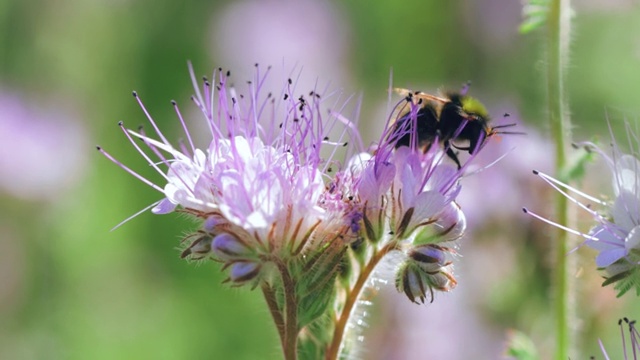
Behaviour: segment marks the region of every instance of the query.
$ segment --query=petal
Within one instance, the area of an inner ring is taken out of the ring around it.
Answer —
[[[640,179],[637,174],[640,170],[640,163],[633,155],[622,155],[615,163],[615,171],[613,183],[616,196],[625,191],[634,194],[638,194],[640,191]]]
[[[452,181],[458,179],[456,175],[457,171],[456,169],[450,166],[444,165],[440,165],[434,169],[433,173],[429,178],[423,190],[440,190],[449,187]]]
[[[434,224],[438,232],[442,234],[439,238],[440,241],[451,241],[459,239],[463,236],[466,229],[466,218],[459,205],[453,202],[449,202],[445,207],[445,209],[438,215],[438,221]]]
[[[615,233],[614,226],[616,225],[608,224],[595,226],[589,233],[589,235],[597,238],[599,240],[586,240],[585,244],[597,250],[607,250],[613,248],[617,248],[624,247],[624,240],[626,236],[625,234]]]
[[[612,250],[603,251],[598,254],[596,258],[596,263],[598,267],[607,267],[627,255],[627,251],[623,248],[610,249]]]
[[[445,197],[440,193],[436,191],[427,191],[419,194],[415,199],[415,204],[414,213],[408,228],[411,229],[415,226],[434,217],[443,210],[446,204]]]
[[[632,229],[628,235],[625,240],[625,248],[628,253],[631,249],[636,249],[640,248],[640,226],[637,226]]]
[[[640,201],[635,194],[627,191],[622,191],[617,197],[611,210],[614,221],[616,225],[627,231],[631,231],[636,225],[640,224]]]
[[[369,204],[369,206],[374,206],[380,201],[380,197],[387,192],[392,182],[395,175],[395,166],[391,164],[377,163],[377,165],[374,161],[368,163],[363,171],[359,182],[357,188],[361,201]]]
[[[171,212],[174,211],[177,205],[172,202],[167,198],[165,198],[159,202],[151,211],[155,214],[166,214]]]

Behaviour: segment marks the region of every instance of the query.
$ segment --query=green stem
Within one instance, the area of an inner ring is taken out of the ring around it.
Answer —
[[[368,279],[381,259],[388,253],[396,247],[396,242],[394,241],[386,245],[372,256],[372,257],[363,269],[350,292],[347,296],[344,307],[336,324],[332,341],[326,353],[325,360],[337,360],[348,321],[360,295]]]
[[[282,277],[285,299],[285,319],[283,347],[285,360],[297,360],[297,350],[298,326],[297,313],[298,311],[295,284],[286,265],[278,260],[277,265]]]
[[[276,298],[274,289],[267,283],[263,283],[261,287],[266,301],[275,324],[279,335],[282,347],[284,353],[285,347],[285,324],[283,315],[281,311],[278,306]]]
[[[547,75],[548,111],[550,126],[556,149],[556,174],[561,174],[566,166],[566,147],[570,139],[570,120],[568,116],[565,94],[564,82],[565,78],[564,72],[569,50],[570,0],[551,0],[548,14],[547,53]],[[556,243],[555,305],[556,353],[556,360],[565,360],[569,358],[569,342],[570,338],[569,325],[569,302],[570,298],[569,279],[569,266],[567,259],[569,233],[558,229]],[[570,221],[567,198],[558,193],[555,197],[555,211],[559,224],[568,225]]]

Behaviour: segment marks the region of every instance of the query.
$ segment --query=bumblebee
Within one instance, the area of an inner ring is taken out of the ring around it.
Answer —
[[[486,140],[497,134],[524,134],[519,132],[508,132],[501,129],[517,125],[513,123],[491,127],[489,124],[490,118],[484,105],[476,99],[466,95],[466,88],[459,92],[452,92],[443,97],[428,94],[418,91],[396,88],[395,91],[405,96],[406,101],[420,106],[416,115],[416,128],[413,127],[410,111],[411,106],[405,106],[401,109],[390,135],[390,141],[395,141],[395,149],[404,146],[415,146],[426,152],[435,141],[442,146],[448,157],[454,161],[460,170],[461,166],[456,150],[468,151],[470,155],[475,153],[485,144]],[[468,143],[467,147],[462,143]]]

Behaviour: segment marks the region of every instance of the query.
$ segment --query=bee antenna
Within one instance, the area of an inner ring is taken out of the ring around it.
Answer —
[[[499,129],[503,128],[512,127],[518,125],[515,123],[511,123],[509,124],[505,124],[493,126],[492,129]]]
[[[526,135],[528,134],[524,132],[520,132],[502,131],[497,131],[492,133],[494,133],[494,134],[511,135]]]

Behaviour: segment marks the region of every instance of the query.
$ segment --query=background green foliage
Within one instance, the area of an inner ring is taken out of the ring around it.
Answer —
[[[197,267],[178,258],[177,243],[195,225],[177,215],[154,216],[147,212],[114,232],[108,229],[157,199],[158,195],[100,156],[89,146],[85,150],[91,159],[81,182],[54,202],[23,201],[0,191],[0,265],[0,359],[188,359],[279,359],[278,339],[260,294],[220,287],[223,277],[212,262]],[[186,109],[192,89],[186,73],[186,60],[192,60],[201,74],[222,65],[212,49],[211,22],[228,3],[219,1],[119,0],[115,1],[45,0],[0,0],[0,88],[18,92],[35,106],[49,99],[70,99],[88,130],[88,144],[99,143],[133,168],[147,170],[144,162],[126,142],[116,125],[119,119],[134,127],[145,120],[129,92],[137,89],[163,129],[172,140],[180,136],[168,100],[176,98]],[[356,0],[333,4],[340,13],[349,43],[346,66],[356,83],[348,86],[365,92],[362,122],[370,122],[376,108],[385,102],[390,68],[397,86],[433,90],[442,86],[455,89],[468,79],[473,81],[471,93],[481,98],[498,115],[505,104],[518,110],[520,121],[545,132],[541,33],[519,35],[520,11],[518,1],[407,1],[402,5],[393,2]],[[640,8],[626,4],[608,7],[604,0],[576,10],[568,89],[577,141],[599,135],[608,142],[605,109],[613,107],[613,128],[622,128],[621,114],[640,114],[640,38]],[[477,312],[497,329],[517,328],[545,345],[550,341],[545,330],[529,326],[538,315],[548,313],[549,269],[543,228],[534,224],[529,229],[539,235],[511,238],[499,244],[515,250],[520,271],[495,287],[490,296],[477,299]],[[576,304],[585,336],[580,346],[586,354],[598,354],[597,337],[618,347],[613,326],[619,317],[639,318],[638,305],[623,309],[619,303],[594,309],[580,291]],[[497,242],[495,233],[504,230],[505,221],[499,218],[485,225],[472,241],[479,245]],[[587,270],[594,267],[591,253],[580,261]],[[64,136],[56,140],[62,148],[66,144]],[[340,79],[326,79],[340,86]],[[475,281],[469,274],[462,281]],[[616,359],[615,348],[608,353]]]

